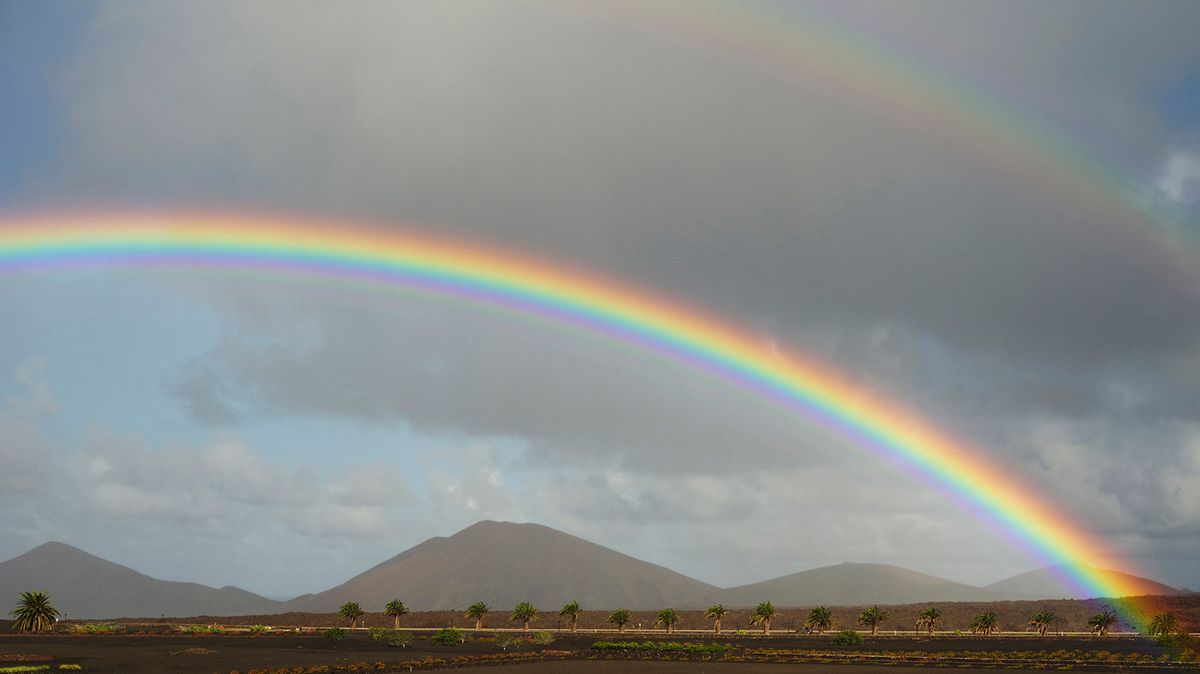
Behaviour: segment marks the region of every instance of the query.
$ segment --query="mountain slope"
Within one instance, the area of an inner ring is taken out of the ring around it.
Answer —
[[[433,537],[334,588],[287,602],[282,610],[305,611],[331,611],[348,601],[358,601],[366,611],[379,611],[388,600],[398,597],[414,610],[460,609],[481,600],[498,612],[506,612],[520,601],[529,601],[546,612],[575,599],[585,608],[615,608],[644,609],[659,608],[715,587],[670,570],[541,525],[483,521],[448,537]]]
[[[235,615],[279,610],[277,602],[235,587],[217,589],[193,583],[158,580],[63,543],[51,542],[37,547],[22,555],[0,563],[0,598],[14,602],[21,591],[42,590],[52,593],[54,605],[69,618],[98,618],[221,615]]]
[[[994,592],[890,565],[877,564],[844,563],[805,571],[756,583],[703,593],[689,598],[684,605],[690,607],[705,607],[718,603],[731,607],[753,606],[762,601],[770,601],[777,606],[896,604],[930,601],[981,601],[1002,598]]]
[[[1183,596],[1189,592],[1171,587],[1153,580],[1116,571],[1090,568],[1079,565],[1057,565],[1020,574],[988,585],[986,589],[1017,599],[1081,599],[1092,598],[1094,594],[1078,590],[1064,579],[1078,576],[1082,568],[1093,574],[1098,573],[1107,580],[1107,584],[1135,588],[1133,596],[1148,595],[1171,596]]]

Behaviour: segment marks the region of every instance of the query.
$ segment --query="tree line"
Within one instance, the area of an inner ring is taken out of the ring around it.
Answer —
[[[17,606],[10,614],[14,619],[13,630],[19,632],[39,632],[51,630],[62,614],[52,605],[49,593],[34,590],[20,593]],[[822,634],[834,628],[833,612],[827,607],[819,606],[810,610],[803,626],[807,632]],[[772,622],[778,619],[780,613],[770,601],[763,601],[756,606],[750,616],[750,624],[760,626],[764,635],[769,635]],[[1179,622],[1174,614],[1166,611],[1153,617],[1148,626],[1149,634],[1156,636],[1166,636],[1180,632]],[[889,613],[878,606],[871,606],[860,613],[856,621],[875,635],[889,617]],[[1001,630],[996,612],[986,611],[974,617],[969,626],[974,634],[991,635]],[[525,632],[537,618],[539,611],[531,602],[524,601],[517,604],[509,615],[509,622],[521,624]],[[1118,621],[1117,615],[1108,609],[1090,617],[1086,625],[1093,634],[1105,636]],[[915,627],[934,636],[943,614],[938,608],[930,606],[915,616]],[[1057,618],[1051,611],[1041,610],[1031,616],[1026,627],[1044,637]],[[494,610],[480,600],[469,606],[462,616],[475,620],[476,631],[483,629],[485,617]],[[577,601],[571,601],[561,608],[558,615],[568,620],[570,632],[576,632],[583,609]],[[657,612],[654,625],[664,627],[670,635],[681,618],[672,607]],[[713,621],[714,635],[722,634],[722,621],[731,610],[717,603],[705,611],[705,618]],[[357,602],[347,602],[339,608],[338,615],[349,620],[352,629],[366,613]],[[394,627],[398,630],[400,617],[411,612],[400,599],[393,599],[384,605],[383,615],[394,618]],[[606,619],[620,634],[632,619],[632,612],[623,608],[612,611]]]

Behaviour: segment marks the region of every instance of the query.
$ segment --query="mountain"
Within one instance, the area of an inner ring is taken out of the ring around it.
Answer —
[[[719,603],[729,607],[753,606],[762,601],[769,601],[778,606],[898,604],[932,601],[986,601],[1005,598],[995,592],[886,564],[845,563],[805,571],[761,582],[703,593],[689,598],[684,606],[701,608]]]
[[[235,587],[214,588],[193,583],[158,580],[63,543],[49,542],[12,559],[0,563],[0,598],[14,603],[21,592],[41,589],[53,595],[53,604],[68,618],[98,618],[221,615],[234,615],[277,611],[279,603]]]
[[[653,609],[677,603],[682,598],[717,589],[703,582],[542,525],[482,521],[448,537],[431,538],[336,587],[286,603],[281,610],[318,612],[333,611],[347,601],[356,601],[369,611],[381,610],[385,602],[398,597],[414,610],[461,609],[481,600],[497,611],[507,611],[521,601],[529,601],[546,612],[575,599],[585,608]]]
[[[1131,596],[1151,595],[1168,596],[1182,596],[1190,593],[1149,579],[1111,570],[1096,569],[1082,565],[1056,565],[1016,575],[989,585],[984,588],[1014,599],[1082,599],[1093,598],[1093,594],[1079,591],[1062,579],[1075,577],[1085,570],[1091,574],[1099,574],[1106,580],[1106,584],[1129,588]]]

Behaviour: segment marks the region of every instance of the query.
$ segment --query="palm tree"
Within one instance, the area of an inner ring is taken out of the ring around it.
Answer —
[[[384,609],[383,614],[394,618],[394,629],[399,629],[399,622],[400,616],[410,613],[410,609],[403,604],[399,599],[393,599],[386,604]]]
[[[872,636],[877,635],[879,625],[886,621],[888,617],[888,613],[877,606],[873,606],[861,612],[858,618],[858,622],[863,625],[871,628]]]
[[[1176,632],[1178,629],[1178,622],[1173,613],[1165,612],[1156,615],[1152,618],[1149,624],[1149,633],[1153,636],[1166,636]]]
[[[510,617],[510,622],[521,622],[523,625],[523,631],[528,631],[529,625],[536,617],[538,610],[529,602],[520,602],[514,609]]]
[[[827,607],[819,606],[810,611],[809,615],[805,623],[806,629],[816,629],[819,634],[823,634],[825,630],[833,628],[833,618],[832,613]]]
[[[16,632],[38,632],[51,630],[61,613],[50,604],[51,595],[42,591],[29,591],[20,593],[17,607],[9,614],[15,619],[12,628]]]
[[[1056,620],[1056,616],[1052,612],[1043,609],[1032,616],[1028,624],[1030,628],[1036,630],[1040,636],[1045,636],[1050,624]]]
[[[464,617],[473,618],[475,621],[475,630],[478,631],[482,628],[483,617],[490,612],[490,607],[483,602],[479,601],[469,606],[464,613]]]
[[[719,604],[711,606],[706,612],[704,617],[714,620],[714,634],[720,635],[721,631],[721,625],[723,617],[728,613],[728,609]]]
[[[918,629],[927,629],[929,635],[934,635],[936,627],[941,617],[941,613],[939,609],[935,607],[929,607],[919,613],[915,623]]]
[[[569,618],[570,622],[570,631],[573,633],[577,631],[577,625],[579,616],[582,611],[581,607],[577,601],[571,601],[560,610],[560,616]]]
[[[750,618],[751,624],[761,624],[763,628],[763,635],[770,635],[770,626],[772,619],[777,615],[777,611],[771,602],[764,601],[757,605]]]
[[[629,611],[625,609],[617,609],[608,616],[608,622],[617,625],[619,633],[623,633],[623,628],[631,619],[631,615]]]
[[[355,628],[357,619],[365,614],[357,602],[346,602],[340,608],[337,614],[350,620],[350,629]]]
[[[675,610],[671,608],[666,608],[659,612],[656,617],[655,623],[663,625],[666,627],[667,634],[673,634],[673,627],[680,619]]]
[[[976,616],[973,620],[970,626],[972,632],[978,634],[989,635],[999,630],[998,616],[993,612],[989,611]]]
[[[1103,637],[1107,634],[1109,630],[1118,620],[1117,616],[1109,610],[1105,610],[1090,617],[1087,624],[1089,628],[1093,633]]]

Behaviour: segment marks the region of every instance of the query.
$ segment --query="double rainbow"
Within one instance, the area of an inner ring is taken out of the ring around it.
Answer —
[[[782,353],[749,331],[674,301],[580,271],[462,242],[403,232],[337,223],[237,216],[188,214],[165,217],[64,216],[0,221],[0,272],[11,273],[80,266],[121,267],[224,267],[290,271],[418,288],[583,326],[695,366],[781,405],[879,455],[900,459],[937,487],[972,507],[1041,559],[1050,563],[1087,563],[1073,568],[1074,582],[1094,596],[1119,597],[1138,593],[1120,577],[1104,575],[1091,568],[1114,566],[1103,545],[1016,478],[987,460],[983,452],[942,432],[893,401],[881,399],[813,358]]]

